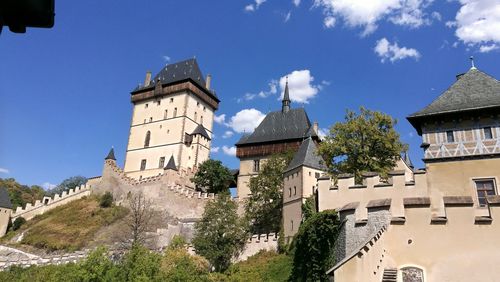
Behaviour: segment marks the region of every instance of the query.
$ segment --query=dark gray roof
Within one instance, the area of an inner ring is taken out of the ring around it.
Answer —
[[[12,209],[12,204],[10,200],[10,198],[8,192],[5,188],[1,187],[0,188],[0,207],[5,208]]]
[[[310,136],[309,138],[305,139],[302,143],[286,170],[287,171],[294,169],[301,166],[306,166],[312,168],[323,170],[327,169],[322,158],[317,154],[317,148],[315,143]]]
[[[449,113],[480,109],[500,106],[500,82],[496,79],[481,71],[475,68],[471,68],[467,73],[460,75],[455,83],[430,104],[423,109],[409,116],[408,119],[435,115]]]
[[[110,159],[112,160],[116,160],[114,152],[114,148],[111,148],[111,149],[105,159],[106,160]]]
[[[201,135],[209,140],[211,140],[211,139],[206,130],[201,124],[198,124],[198,125],[195,129],[191,134],[192,135],[200,134]]]
[[[204,89],[208,91],[217,97],[214,91],[209,91],[206,87],[206,83],[202,73],[197,62],[195,58],[190,59],[171,64],[169,64],[163,68],[162,68],[160,72],[154,76],[149,85],[138,86],[133,92],[140,90],[154,87],[158,80],[160,80],[162,84],[169,84],[190,79]]]
[[[175,161],[172,155],[164,169],[165,170],[171,169],[174,170],[178,170],[176,166]]]
[[[293,139],[298,139],[307,137],[307,133],[311,126],[311,124],[306,112],[302,107],[297,109],[291,109],[287,112],[277,111],[269,113],[254,131],[253,133],[248,136],[243,136],[235,145],[240,145],[254,143],[259,143]]]

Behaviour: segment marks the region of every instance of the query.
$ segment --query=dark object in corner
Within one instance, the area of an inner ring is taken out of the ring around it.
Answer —
[[[1,33],[3,26],[8,26],[11,32],[18,33],[26,33],[26,27],[53,28],[54,24],[54,14],[55,0],[0,0],[0,33]]]

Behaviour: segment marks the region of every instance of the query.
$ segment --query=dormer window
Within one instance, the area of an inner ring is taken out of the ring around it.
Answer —
[[[486,127],[482,130],[484,131],[484,135],[485,139],[493,139],[492,131],[491,127]]]
[[[454,136],[454,132],[452,131],[446,131],[447,142],[450,143],[456,142],[455,141]]]

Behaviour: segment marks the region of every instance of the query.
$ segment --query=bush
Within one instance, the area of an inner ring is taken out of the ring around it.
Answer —
[[[110,207],[112,205],[113,201],[113,197],[111,193],[110,192],[106,192],[105,195],[104,193],[100,199],[100,207],[105,208]]]
[[[15,219],[12,225],[12,228],[14,231],[19,229],[22,225],[26,223],[26,219],[22,217],[19,217]]]

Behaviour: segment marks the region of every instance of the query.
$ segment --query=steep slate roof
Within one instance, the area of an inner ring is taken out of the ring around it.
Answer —
[[[310,136],[308,139],[304,140],[286,170],[289,171],[298,167],[302,166],[306,166],[312,168],[323,170],[326,170],[326,165],[325,167],[324,162],[321,157],[317,155],[317,148],[315,143]]]
[[[435,115],[488,108],[500,106],[500,82],[496,79],[481,71],[473,66],[467,73],[460,75],[455,83],[430,104],[423,109],[409,116],[408,119],[413,124],[412,120],[423,117],[431,116]]]
[[[12,209],[12,204],[10,200],[10,198],[8,192],[5,188],[1,187],[0,190],[0,207],[5,208]]]
[[[195,136],[193,135],[199,134],[206,138],[206,139],[211,140],[211,139],[206,130],[201,124],[198,124],[198,125],[195,129],[191,134],[191,135]]]
[[[169,84],[189,79],[193,81],[201,87],[206,90],[206,83],[202,73],[197,62],[195,58],[190,59],[167,65],[157,74],[153,78],[148,86],[138,86],[133,92],[144,89],[152,88],[153,89],[159,78],[162,84]],[[217,97],[214,91],[208,91],[216,97]]]
[[[178,170],[176,166],[175,161],[172,155],[164,169],[165,170],[171,169],[174,170]]]
[[[254,131],[253,133],[248,136],[243,136],[235,145],[241,145],[255,143],[259,143],[277,141],[291,139],[298,139],[307,137],[307,133],[311,125],[310,121],[307,114],[303,108],[298,108],[296,109],[291,109],[285,112],[281,111],[282,110],[269,113]]]

